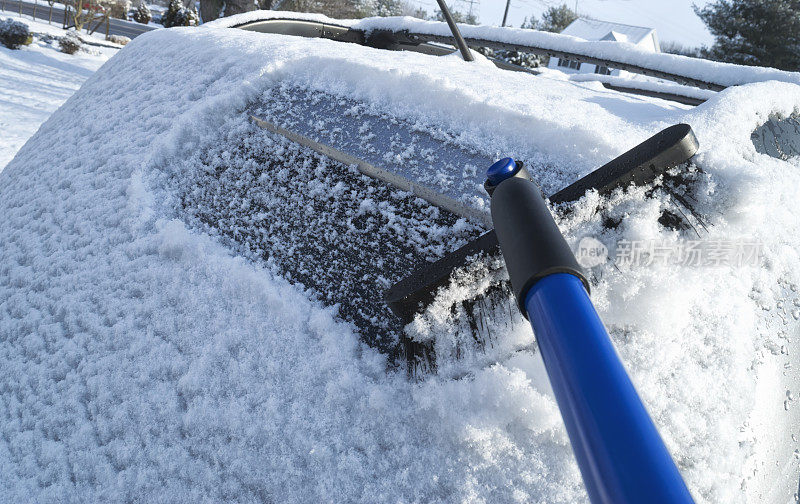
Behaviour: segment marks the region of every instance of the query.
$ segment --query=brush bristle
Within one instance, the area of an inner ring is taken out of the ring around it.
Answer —
[[[454,271],[450,283],[439,289],[433,301],[405,327],[406,347],[415,353],[408,354],[410,374],[417,375],[421,372],[435,372],[441,375],[459,375],[489,359],[500,350],[505,349],[508,345],[503,339],[515,325],[525,326],[517,308],[508,278],[500,256],[484,254],[475,258],[469,265]]]

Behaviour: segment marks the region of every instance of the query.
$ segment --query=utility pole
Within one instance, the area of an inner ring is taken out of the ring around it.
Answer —
[[[507,17],[510,5],[510,1],[512,0],[507,0],[503,18],[502,25],[500,26],[504,27],[506,25]]]
[[[463,0],[469,4],[468,15],[468,19],[472,19],[473,17],[473,8],[475,4],[480,5],[480,0]]]

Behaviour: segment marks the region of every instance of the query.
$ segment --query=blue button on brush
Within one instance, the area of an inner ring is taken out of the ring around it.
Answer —
[[[508,157],[499,160],[489,167],[487,171],[487,179],[490,185],[496,186],[501,182],[517,174],[518,168],[517,163],[512,158]]]

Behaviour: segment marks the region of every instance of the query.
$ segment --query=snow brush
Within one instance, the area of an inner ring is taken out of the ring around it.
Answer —
[[[499,244],[519,310],[530,321],[590,499],[593,504],[664,503],[693,503],[692,498],[677,468],[616,353],[610,338],[589,297],[589,284],[567,243],[558,228],[538,187],[519,164],[507,157],[488,168],[485,187],[491,196],[491,214]]]
[[[488,211],[489,201],[483,188],[483,170],[493,159],[481,151],[464,149],[437,129],[435,134],[417,125],[376,115],[357,102],[289,86],[274,89],[248,109],[251,122],[259,131],[243,130],[235,148],[209,155],[182,200],[185,211],[214,232],[222,233],[242,253],[274,266],[291,281],[300,283],[324,304],[337,307],[340,318],[354,324],[364,342],[388,355],[393,364],[405,366],[411,377],[422,378],[431,372],[456,377],[484,364],[490,364],[521,348],[493,336],[522,320],[513,308],[511,289]],[[680,123],[662,131],[549,197],[557,212],[569,212],[573,203],[592,190],[604,197],[633,183],[660,191],[690,172],[686,164],[699,147],[690,126]],[[684,227],[684,214],[676,204],[676,212],[662,214],[664,226]],[[291,153],[293,170],[286,170],[286,153]]]
[[[387,289],[383,298],[389,307],[406,325],[405,351],[412,374],[419,371],[428,372],[436,369],[437,349],[429,334],[439,332],[441,327],[454,334],[450,349],[440,348],[438,354],[446,350],[458,359],[466,342],[483,350],[492,337],[493,329],[504,324],[492,319],[492,313],[511,311],[508,305],[513,293],[503,263],[499,258],[500,247],[496,230],[490,230],[437,260],[422,265]],[[677,124],[663,130],[592,172],[548,197],[547,201],[559,212],[568,212],[571,204],[593,190],[606,197],[615,190],[633,185],[641,186],[654,185],[658,179],[674,203],[676,212],[664,211],[658,221],[664,226],[682,229],[695,229],[693,222],[705,228],[701,218],[695,214],[690,203],[678,192],[681,176],[669,175],[669,169],[686,164],[698,150],[699,142],[688,124]],[[505,170],[513,171],[521,168],[523,163],[505,158]],[[462,291],[470,293],[476,290],[479,294],[468,297],[461,296]],[[482,284],[478,289],[469,289],[471,284]],[[439,311],[431,316],[430,311]]]

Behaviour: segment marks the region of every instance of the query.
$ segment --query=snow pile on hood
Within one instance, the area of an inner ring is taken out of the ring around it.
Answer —
[[[460,24],[459,28],[464,38],[480,39],[568,52],[623,63],[697,79],[705,82],[728,86],[773,80],[800,84],[800,74],[769,68],[730,64],[665,53],[654,53],[630,43],[613,41],[589,41],[573,36],[527,29],[504,27]],[[290,19],[305,20],[347,27],[364,31],[383,30],[398,32],[406,30],[415,33],[451,37],[451,31],[445,22],[423,20],[411,17],[373,17],[356,20],[338,20],[319,14],[276,11],[252,11],[215,20],[202,26],[218,28],[240,26],[247,23],[272,19]]]
[[[380,51],[349,44],[228,30],[169,29],[139,36],[115,56],[48,120],[0,175],[0,398],[0,491],[2,501],[339,502],[582,502],[586,498],[540,359],[521,352],[459,380],[434,378],[410,384],[404,374],[387,371],[385,357],[359,343],[350,326],[336,321],[334,311],[309,301],[302,289],[243,259],[186,225],[169,182],[174,161],[220,138],[219,128],[244,112],[249,102],[284,81],[371,103],[411,121],[418,117],[463,131],[462,143],[521,154],[563,171],[540,173],[545,185],[560,186],[670,124],[685,120],[695,127],[703,149],[696,162],[708,175],[700,208],[714,223],[709,240],[753,240],[763,244],[763,268],[641,268],[603,277],[593,294],[603,319],[615,330],[616,344],[698,502],[767,502],[757,493],[773,484],[771,441],[786,449],[797,424],[766,429],[794,411],[758,389],[765,382],[771,394],[785,382],[783,347],[799,332],[791,312],[800,278],[796,188],[800,186],[799,166],[755,153],[749,133],[771,113],[788,114],[800,108],[800,87],[769,83],[728,90],[694,110],[660,101],[626,96],[589,85],[471,66],[457,59]],[[636,191],[618,198],[628,216],[619,232],[629,239],[680,240],[656,224],[658,207]],[[586,202],[565,225],[572,240],[581,232],[601,232]],[[781,471],[796,472],[796,461],[781,457]],[[509,337],[531,337],[528,329],[518,327]]]

